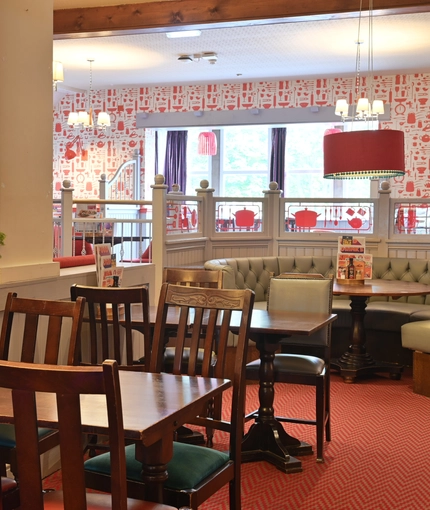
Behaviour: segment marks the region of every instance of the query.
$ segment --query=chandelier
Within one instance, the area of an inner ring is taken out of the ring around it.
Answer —
[[[97,117],[97,123],[94,125],[92,103],[92,65],[94,61],[93,59],[88,59],[90,70],[90,82],[88,98],[89,111],[83,110],[70,112],[67,122],[70,127],[80,129],[92,129],[97,128],[103,130],[111,125],[109,114],[106,112],[100,112]]]
[[[348,120],[377,120],[379,115],[384,114],[384,104],[382,100],[374,99],[373,94],[373,0],[369,0],[368,31],[368,58],[366,82],[367,88],[364,85],[364,79],[361,75],[361,48],[363,41],[361,37],[362,19],[362,8],[363,0],[360,0],[360,5],[358,22],[358,26],[355,74],[355,98],[356,104],[352,105],[353,113],[349,115],[349,105],[347,99],[338,99],[336,103],[335,114],[341,117],[343,121]]]

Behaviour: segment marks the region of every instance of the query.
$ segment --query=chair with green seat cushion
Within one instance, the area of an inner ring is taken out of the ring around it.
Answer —
[[[174,442],[173,453],[172,460],[167,464],[168,478],[164,487],[176,490],[192,490],[195,488],[212,473],[222,467],[228,465],[230,460],[228,454],[211,448],[204,448],[179,442]],[[85,462],[85,471],[106,475],[106,484],[110,486],[110,455],[105,453],[92,458]],[[130,445],[125,447],[126,453],[126,461],[127,467],[126,472],[128,480],[141,484],[141,478],[142,466],[140,462],[135,459],[135,445]]]
[[[178,285],[183,285],[189,287],[222,288],[223,280],[223,275],[222,271],[208,271],[204,269],[184,268],[180,268],[166,267],[163,272],[163,282]],[[194,444],[206,444],[212,447],[213,437],[212,431],[208,429],[205,439],[203,434],[188,427],[182,425],[176,432],[176,440]],[[163,371],[170,373],[173,369],[173,364],[175,356],[175,331],[168,331],[166,338],[166,346],[164,354]],[[187,373],[187,367],[189,355],[189,351],[185,348],[183,356],[183,365],[181,369],[181,373]],[[198,366],[200,366],[203,358],[203,349],[199,349],[198,354]],[[214,350],[211,363],[215,365],[217,361],[216,351]]]
[[[80,347],[79,343],[85,300],[81,298],[75,303],[64,301],[53,301],[38,299],[17,298],[16,293],[9,293],[6,301],[0,338],[0,360],[7,360],[12,357],[21,361],[32,363],[36,361],[52,364],[63,364],[73,365],[78,364]],[[12,473],[17,477],[15,430],[12,425],[1,424],[0,429],[0,470],[2,474],[6,474],[6,464],[10,464]],[[59,444],[58,431],[45,428],[38,428],[40,454],[45,453]],[[19,338],[23,339],[20,353],[16,352]],[[39,345],[46,337],[46,346]]]
[[[0,361],[0,387],[10,389],[12,396],[12,407],[17,439],[17,459],[21,479],[18,485],[20,508],[26,510],[176,510],[172,507],[159,503],[129,498],[127,494],[125,466],[124,433],[120,377],[117,363],[113,360],[106,360],[101,367],[63,366],[29,363]],[[82,426],[81,409],[82,397],[97,398],[97,405],[105,409],[112,460],[112,494],[96,494],[86,490],[83,465],[84,459],[82,452]],[[42,477],[36,433],[38,418],[45,413],[47,408],[51,408],[53,418],[59,431],[59,440],[62,474],[62,490],[42,491]],[[2,478],[2,501],[6,510],[17,508],[3,491],[14,491],[13,484],[6,484]],[[45,399],[45,403],[40,406],[36,394]]]
[[[8,448],[15,448],[16,439],[15,436],[15,432],[14,427],[6,424],[0,424],[0,442],[1,446]],[[38,434],[39,438],[43,438],[52,433],[52,429],[46,428],[38,428]]]
[[[71,300],[75,301],[78,297],[84,298],[86,302],[87,318],[89,324],[89,355],[85,356],[81,351],[81,364],[98,365],[106,359],[112,359],[116,360],[121,369],[144,371],[148,368],[144,363],[139,363],[135,358],[133,344],[132,309],[141,314],[142,320],[143,348],[145,353],[151,350],[151,334],[149,318],[149,291],[146,285],[131,287],[106,287],[88,286],[73,284],[70,290]],[[96,455],[99,450],[106,451],[109,447],[105,437],[100,438],[96,435],[89,434],[86,448],[91,456]],[[83,342],[82,351],[88,348]]]
[[[157,313],[150,364],[150,372],[160,372],[164,362],[164,342],[166,330],[167,314],[170,307],[179,307],[180,313],[176,335],[175,357],[172,372],[180,375],[183,362],[182,357],[187,343],[188,353],[188,375],[197,377],[197,353],[203,335],[204,356],[199,369],[203,377],[213,376],[217,378],[224,378],[227,343],[233,313],[241,316],[233,381],[232,401],[229,411],[230,420],[221,421],[215,418],[222,415],[219,408],[214,412],[203,411],[192,423],[209,428],[222,430],[229,433],[229,454],[209,448],[175,441],[173,458],[168,464],[168,478],[164,486],[165,502],[176,507],[186,506],[195,509],[222,487],[229,483],[230,508],[240,509],[241,440],[243,435],[245,400],[245,368],[251,316],[254,298],[254,291],[225,289],[197,288],[174,285],[164,283],[161,290]],[[110,458],[108,453],[85,461],[86,486],[101,491],[110,491]],[[128,495],[137,498],[142,497],[141,465],[134,457],[134,446],[127,446],[127,479]],[[212,352],[216,341],[218,359],[215,366],[211,366]]]

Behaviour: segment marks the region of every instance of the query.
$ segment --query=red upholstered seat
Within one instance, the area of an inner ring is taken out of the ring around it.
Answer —
[[[53,259],[54,262],[60,262],[60,268],[76,267],[95,264],[95,257],[92,253],[91,255],[72,256],[58,257]]]
[[[60,269],[62,268],[75,267],[95,264],[95,258],[94,254],[93,245],[85,240],[85,248],[86,254],[82,256],[83,244],[83,239],[74,239],[74,256],[65,256],[53,258],[54,262],[60,262]]]
[[[81,239],[75,239],[74,244],[75,251],[75,255],[77,256],[82,254],[83,244],[83,240]],[[85,255],[89,255],[94,253],[92,244],[86,241],[85,242],[85,251],[86,251]]]

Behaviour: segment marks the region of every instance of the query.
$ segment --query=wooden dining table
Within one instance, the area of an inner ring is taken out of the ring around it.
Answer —
[[[242,461],[247,462],[265,460],[286,473],[302,472],[301,461],[293,457],[313,453],[311,445],[287,434],[281,423],[275,418],[273,405],[275,392],[273,363],[275,351],[279,348],[280,339],[293,335],[310,335],[337,319],[337,314],[302,312],[272,311],[253,309],[250,328],[250,339],[255,342],[260,355],[259,406],[255,422],[243,439],[242,448]],[[174,329],[179,317],[178,309],[170,308],[167,318],[166,324]],[[142,322],[140,307],[136,312],[132,311],[132,321],[137,330]],[[233,311],[231,326],[233,333],[239,328],[240,318],[240,313]],[[156,322],[156,306],[151,306],[149,312],[151,326]]]
[[[242,444],[242,461],[247,462],[264,460],[272,464],[285,473],[292,473],[302,471],[301,461],[294,456],[313,454],[312,446],[288,434],[281,423],[276,419],[273,406],[275,393],[273,360],[281,339],[293,335],[303,335],[308,336],[334,321],[338,315],[333,314],[302,312],[272,311],[253,309],[250,330],[250,337],[255,343],[260,355],[259,388],[259,408],[255,418],[255,422],[244,437]],[[234,325],[234,317],[231,325]]]
[[[403,369],[402,365],[377,361],[366,351],[366,337],[364,321],[368,299],[373,296],[388,296],[395,299],[407,296],[416,296],[430,294],[430,286],[424,283],[394,280],[373,279],[375,280],[365,280],[358,284],[352,284],[342,283],[342,280],[334,282],[333,295],[347,295],[350,299],[351,315],[352,321],[350,333],[350,344],[348,350],[338,358],[331,361],[331,368],[339,372],[346,383],[353,383],[358,376],[380,373],[388,373],[391,379],[400,379]]]
[[[135,371],[120,371],[120,378],[125,438],[136,443],[136,459],[142,463],[142,478],[145,484],[145,499],[158,502],[163,502],[163,484],[168,476],[166,464],[172,459],[174,430],[193,419],[204,409],[207,402],[231,386],[231,381],[223,379],[157,374]],[[101,395],[82,395],[81,400],[81,415],[83,432],[106,435],[108,431],[108,424],[105,397]],[[41,427],[57,428],[57,413],[54,394],[39,393],[37,397],[38,423]],[[13,423],[13,411],[10,390],[0,387],[0,423]]]

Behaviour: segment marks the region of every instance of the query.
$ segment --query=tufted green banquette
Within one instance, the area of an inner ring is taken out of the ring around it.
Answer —
[[[389,297],[370,297],[366,310],[365,323],[368,352],[378,360],[412,365],[412,352],[402,347],[401,338],[401,326],[409,322],[425,320],[430,320],[430,295],[400,298],[396,300]],[[255,291],[255,308],[262,308],[266,306],[270,277],[285,272],[308,273],[319,273],[325,276],[334,275],[336,266],[336,256],[305,256],[293,257],[250,257],[215,259],[206,262],[204,266],[207,270],[222,270],[224,274],[223,284],[225,288],[249,288]],[[430,284],[429,261],[417,259],[378,257],[373,258],[373,279],[412,281]],[[333,325],[332,342],[332,351],[333,357],[339,356],[348,348],[351,322],[349,300],[347,296],[334,296],[333,313],[337,314],[338,318]]]

